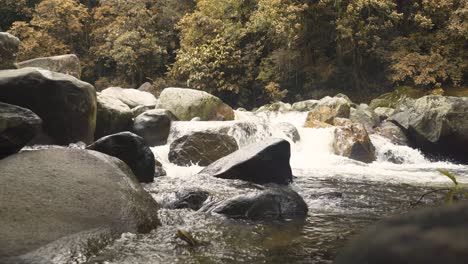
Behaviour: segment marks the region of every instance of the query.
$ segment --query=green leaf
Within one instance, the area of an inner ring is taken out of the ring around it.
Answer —
[[[446,170],[439,170],[440,173],[446,176],[451,179],[454,183],[455,185],[459,185],[458,184],[456,177],[452,174]]]

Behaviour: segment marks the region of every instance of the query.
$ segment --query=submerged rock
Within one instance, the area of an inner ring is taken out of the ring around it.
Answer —
[[[17,152],[36,136],[41,132],[42,124],[42,120],[30,110],[20,107],[3,103],[0,103],[0,159]]]
[[[19,68],[32,67],[36,67],[55,72],[57,72],[73,76],[77,78],[81,78],[81,66],[79,58],[74,54],[69,54],[65,55],[55,56],[49,57],[37,58],[25,61],[19,62],[17,64]]]
[[[130,130],[132,123],[132,119],[133,117],[131,109],[125,104],[121,101],[112,97],[105,95],[101,93],[97,93],[97,112],[96,125],[95,138],[98,139],[105,136],[121,132]]]
[[[227,200],[211,207],[200,209],[203,211],[216,213],[228,216],[234,218],[241,218],[253,220],[275,220],[298,219],[304,219],[307,217],[308,209],[307,205],[299,194],[288,188],[272,188],[255,194],[245,195],[240,195]]]
[[[397,263],[410,264],[414,263],[437,264],[441,263],[452,264],[468,263],[468,236],[468,203],[464,202],[457,205],[426,209],[387,219],[368,229],[348,245],[336,259],[335,264],[354,264],[369,263],[390,264]]]
[[[415,100],[410,99],[400,105],[389,119],[391,121],[398,124],[403,129],[410,139],[413,144],[429,154],[442,155],[450,157],[463,162],[468,162],[468,98],[460,97],[444,97],[431,95]]]
[[[94,87],[69,75],[62,74],[36,68],[24,68],[16,70],[8,70],[0,71],[0,101],[7,103],[16,105],[27,108],[37,114],[43,121],[43,129],[45,133],[53,139],[55,144],[65,145],[80,141],[87,143],[93,142],[96,123],[96,93]]]
[[[15,69],[17,68],[16,64],[18,52],[19,52],[20,40],[16,37],[8,33],[4,32],[0,32],[0,70],[9,69]]]
[[[136,117],[133,123],[133,132],[138,135],[144,138],[150,146],[162,145],[166,144],[169,134],[171,126],[171,123],[175,118],[170,111],[162,109],[153,109],[145,112]]]
[[[110,135],[102,138],[87,147],[87,149],[97,151],[118,158],[126,163],[130,167],[137,178],[141,182],[153,182],[155,173],[155,158],[153,153],[146,143],[144,139],[139,136],[129,132],[122,132],[116,134]]]
[[[93,151],[62,148],[22,152],[0,160],[0,213],[0,263],[54,263],[55,258],[60,257],[65,263],[96,251],[124,232],[147,232],[159,225],[157,214],[158,204],[144,191],[127,165],[118,159]]]
[[[200,166],[207,166],[215,161],[228,155],[239,149],[236,140],[232,137],[224,134],[205,132],[196,132],[184,136],[173,141],[170,146],[169,157],[169,161],[180,166],[189,166],[193,164],[197,164]]]
[[[158,108],[166,109],[170,111],[179,119],[183,121],[189,121],[195,117],[200,117],[201,121],[222,120],[234,120],[234,112],[232,108],[223,102],[217,97],[203,91],[183,88],[165,88],[160,95]]]
[[[300,139],[300,135],[296,127],[290,123],[284,122],[282,122],[275,125],[274,129],[280,130],[283,134],[294,142],[298,142]]]
[[[114,87],[110,87],[105,89],[101,93],[106,96],[112,97],[121,101],[127,105],[131,108],[134,108],[141,105],[146,106],[155,107],[157,103],[157,99],[151,94],[147,92],[136,90],[138,89]]]
[[[204,202],[208,199],[209,193],[203,190],[195,189],[184,189],[186,190],[177,191],[175,194],[174,200],[171,200],[164,203],[162,205],[163,208],[172,209],[186,209],[184,208],[195,210],[199,210],[202,206]]]
[[[289,184],[292,180],[292,171],[289,163],[290,155],[290,145],[288,141],[281,139],[271,138],[264,141],[251,144],[229,155],[214,162],[201,171],[200,174],[213,176],[218,178],[243,180],[259,184],[275,183],[280,184]]]
[[[347,126],[341,127],[336,128],[334,133],[333,150],[336,155],[340,155],[352,159],[367,163],[372,163],[375,159],[376,161],[375,148],[372,143],[366,130],[362,124],[355,124]]]

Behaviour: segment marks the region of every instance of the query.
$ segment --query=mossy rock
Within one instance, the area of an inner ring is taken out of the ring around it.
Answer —
[[[425,95],[425,91],[415,88],[407,86],[400,86],[393,91],[388,93],[383,94],[380,96],[372,100],[369,105],[371,109],[374,109],[380,107],[396,108],[398,105],[406,99],[409,98],[417,99]]]

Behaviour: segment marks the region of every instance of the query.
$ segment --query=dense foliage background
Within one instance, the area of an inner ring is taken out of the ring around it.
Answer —
[[[340,92],[344,92],[358,100],[404,85],[425,89],[456,87],[465,87],[467,82],[468,46],[468,0],[214,0],[0,0],[0,29],[11,33],[22,39],[20,60],[70,53],[78,54],[83,64],[83,79],[95,84],[98,89],[113,85],[125,87],[136,87],[149,80],[158,88],[175,85],[205,90],[219,96],[232,105],[251,107],[275,100],[295,101]]]

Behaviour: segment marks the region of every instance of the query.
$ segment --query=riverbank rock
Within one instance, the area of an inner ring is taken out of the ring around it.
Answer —
[[[232,137],[224,134],[204,132],[194,132],[194,133],[184,136],[173,141],[170,146],[169,157],[169,161],[180,166],[189,166],[193,164],[197,164],[200,166],[206,166],[221,158],[226,156],[239,149],[236,140]]]
[[[284,135],[285,136],[290,139],[294,142],[296,142],[300,141],[300,135],[296,127],[290,123],[286,122],[282,122],[277,124],[274,126],[274,129],[281,131]]]
[[[145,112],[136,117],[133,123],[133,132],[138,135],[142,137],[146,140],[147,144],[151,146],[162,145],[166,144],[170,132],[171,124],[174,118],[172,114],[168,110],[158,109],[153,109]]]
[[[237,179],[251,182],[259,184],[275,183],[280,184],[289,184],[292,180],[292,171],[289,163],[290,157],[290,145],[288,141],[281,139],[271,138],[264,141],[254,143],[238,150],[229,155],[214,162],[201,171],[200,174],[213,176],[218,178],[231,179]]]
[[[468,236],[468,203],[464,202],[451,206],[426,209],[387,219],[368,229],[351,242],[341,253],[334,263],[339,264],[353,264],[370,263],[389,264],[398,263],[407,264],[414,263],[437,264],[441,263],[450,264],[459,264],[468,263]]]
[[[183,88],[166,88],[161,92],[159,99],[158,108],[166,109],[170,111],[181,121],[189,121],[195,117],[200,117],[201,121],[224,120],[234,120],[234,112],[232,108],[223,102],[217,97],[203,91]]]
[[[304,127],[313,127],[314,120],[315,120],[332,125],[334,118],[350,118],[350,106],[349,102],[345,99],[340,97],[325,97],[319,101],[317,106],[309,112]]]
[[[373,109],[380,107],[396,108],[399,104],[403,103],[406,99],[410,98],[416,99],[424,96],[424,91],[419,89],[406,86],[402,86],[397,88],[391,92],[383,94],[376,98],[371,101],[369,105],[370,108]]]
[[[0,103],[0,159],[17,152],[36,136],[41,132],[42,124],[42,120],[30,110],[20,107],[3,103]]]
[[[202,208],[201,210],[203,211],[216,213],[228,216],[228,217],[255,220],[276,220],[299,219],[304,219],[307,217],[308,209],[307,205],[299,194],[288,188],[273,188],[254,194],[236,196],[210,208]]]
[[[388,139],[394,144],[398,145],[407,146],[409,145],[409,141],[407,137],[401,128],[391,122],[386,121],[379,125],[375,130],[375,134],[379,135]]]
[[[362,124],[355,124],[347,126],[341,127],[337,127],[334,133],[333,150],[336,155],[340,155],[352,159],[367,163],[373,162],[376,158],[375,152],[375,148],[373,145],[365,128]]]
[[[260,113],[261,112],[282,112],[282,113],[291,111],[292,110],[292,106],[288,103],[280,102],[274,102],[276,103],[269,104],[262,106],[254,112]]]
[[[65,55],[55,56],[49,57],[37,58],[25,61],[17,62],[18,68],[36,67],[55,72],[57,72],[73,76],[79,79],[81,78],[81,66],[79,58],[74,54],[69,54]]]
[[[4,32],[0,32],[0,70],[9,69],[16,69],[17,55],[19,51],[20,40],[16,37],[8,33]]]
[[[146,143],[144,139],[130,132],[123,132],[108,136],[103,137],[87,147],[87,149],[97,151],[117,158],[125,162],[131,169],[140,182],[153,182],[155,173],[155,158],[153,153]]]
[[[408,100],[400,105],[389,119],[403,129],[413,144],[427,153],[435,155],[442,155],[466,163],[468,162],[468,98],[464,97],[451,97],[435,96],[426,96],[416,100]]]
[[[69,75],[62,74],[36,68],[24,68],[16,70],[8,70],[0,71],[0,101],[7,103],[17,105],[29,109],[38,115],[43,121],[43,129],[45,133],[53,139],[55,144],[64,145],[80,141],[87,143],[93,143],[96,123],[96,93],[94,87]]]
[[[145,106],[149,106],[154,108],[157,104],[157,99],[151,94],[147,92],[136,90],[138,89],[126,88],[114,87],[110,87],[100,91],[103,95],[117,99],[121,101],[125,104],[129,106],[130,108],[134,108],[141,105]]]
[[[365,104],[361,104],[355,108],[351,108],[350,115],[349,119],[354,123],[362,123],[368,132],[373,132],[374,128],[380,123],[380,118],[369,106]]]
[[[293,104],[291,108],[293,111],[297,111],[301,112],[310,111],[314,109],[319,103],[319,102],[320,101],[311,99],[311,100],[300,101]]]
[[[84,258],[86,253],[90,254],[124,232],[148,232],[160,225],[157,216],[158,205],[142,188],[126,164],[115,158],[93,151],[60,148],[47,150],[27,151],[0,160],[0,213],[0,263],[56,263],[52,260],[61,259],[61,263],[67,263],[77,258]]]
[[[107,96],[101,93],[97,93],[97,112],[96,125],[95,138],[98,139],[105,136],[121,132],[130,130],[132,125],[132,121],[133,115],[131,109],[125,104],[119,100],[112,97]]]

